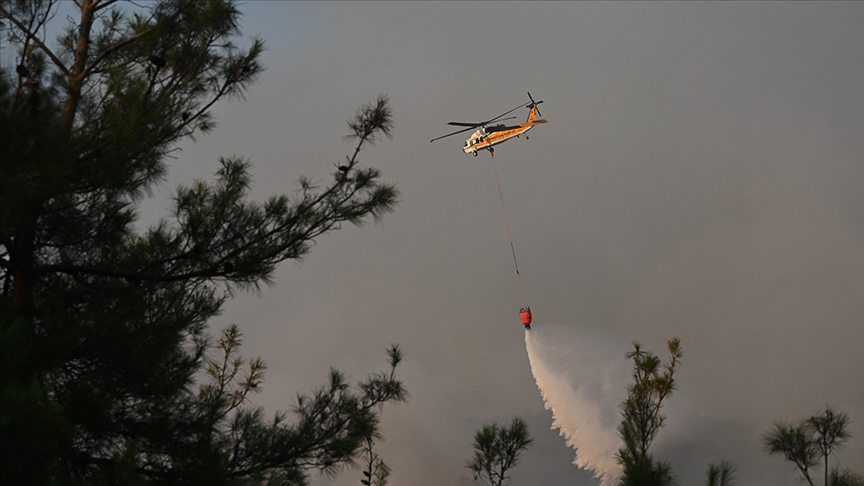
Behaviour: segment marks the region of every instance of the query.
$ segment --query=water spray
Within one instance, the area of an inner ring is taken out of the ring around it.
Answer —
[[[610,486],[616,483],[620,475],[620,468],[615,459],[620,443],[616,428],[619,420],[617,407],[625,395],[629,369],[625,360],[620,359],[622,352],[618,350],[611,340],[567,327],[545,326],[541,329],[526,333],[526,347],[533,375],[544,402],[545,408],[551,410],[553,418],[552,426],[564,437],[567,445],[575,450],[576,455],[573,463],[580,468],[591,471],[603,486]]]

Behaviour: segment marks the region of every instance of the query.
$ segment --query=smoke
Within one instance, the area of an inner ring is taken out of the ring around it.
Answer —
[[[578,467],[591,471],[603,486],[612,485],[620,474],[620,469],[615,460],[615,454],[620,445],[616,427],[619,420],[618,405],[626,397],[626,386],[629,375],[628,363],[623,357],[626,351],[609,339],[586,331],[562,327],[536,327],[526,333],[526,347],[533,375],[547,409],[551,410],[553,418],[552,429],[557,428],[569,446],[575,450],[576,456],[573,462]]]

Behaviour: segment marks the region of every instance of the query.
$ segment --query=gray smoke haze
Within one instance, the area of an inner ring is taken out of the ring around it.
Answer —
[[[616,359],[621,366],[634,338],[661,356],[666,338],[680,337],[685,351],[679,391],[670,399],[655,454],[673,464],[683,484],[702,484],[707,464],[727,458],[739,466],[739,484],[797,484],[792,467],[762,453],[758,437],[777,419],[798,420],[831,404],[851,414],[853,438],[838,459],[862,473],[864,452],[864,2],[525,3],[411,3],[252,2],[241,7],[247,14],[243,32],[267,39],[266,72],[245,100],[218,107],[216,135],[185,146],[163,191],[148,204],[145,215],[160,214],[175,184],[214,173],[219,155],[243,154],[254,163],[255,198],[295,190],[301,173],[322,181],[352,147],[342,141],[345,121],[361,103],[389,94],[395,114],[395,140],[379,142],[360,161],[376,167],[404,193],[401,205],[379,225],[351,228],[321,238],[305,262],[280,268],[273,287],[234,299],[215,326],[237,322],[245,334],[245,355],[260,355],[270,364],[264,391],[256,400],[271,410],[291,408],[295,394],[322,384],[331,365],[356,378],[385,366],[384,351],[391,342],[401,344],[407,356],[400,375],[411,394],[409,403],[384,407],[382,455],[392,468],[391,485],[472,485],[466,465],[474,432],[485,423],[525,416],[537,441],[514,472],[512,485],[596,485],[600,482],[571,464],[575,453],[554,429],[531,372],[517,308],[530,303],[538,333],[562,335],[562,343],[588,334],[607,344],[584,357],[574,346],[574,386],[588,387]],[[429,144],[430,139],[448,132],[447,121],[480,121],[527,101],[526,91],[546,102],[539,107],[549,123],[501,146],[495,154],[526,297],[519,293],[489,154],[463,155],[461,135]],[[317,486],[358,485],[360,472],[348,470],[333,478],[314,478]],[[597,398],[608,408],[625,392]]]

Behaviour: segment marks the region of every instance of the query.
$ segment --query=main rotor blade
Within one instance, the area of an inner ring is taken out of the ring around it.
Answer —
[[[468,131],[474,128],[488,125],[490,123],[507,119],[512,119],[517,117],[501,118],[524,106],[522,103],[516,107],[492,119],[479,123],[453,122],[449,122],[448,125],[459,126],[466,126],[467,128],[438,137],[429,141],[431,142],[454,135]],[[530,92],[529,97],[530,99]]]
[[[520,104],[520,105],[494,118],[486,121],[481,124],[481,125],[485,125],[493,122],[501,120],[502,118],[503,117],[524,106],[524,105]]]
[[[499,121],[511,119],[515,119],[517,117],[513,116],[515,117],[511,117],[499,119],[495,119],[485,122],[479,123],[457,122],[447,122],[448,125],[460,126],[473,127],[479,127],[491,122],[492,121]]]
[[[429,142],[434,142],[434,141],[454,135],[465,132],[471,130],[480,125],[473,125],[469,127],[455,132],[454,132],[435,138],[434,138]]]

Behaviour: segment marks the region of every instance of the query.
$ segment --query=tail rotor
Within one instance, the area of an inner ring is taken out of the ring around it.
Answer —
[[[525,107],[529,108],[534,107],[544,102],[542,100],[538,101],[535,101],[531,95],[529,91],[528,93],[529,99],[531,100],[531,104],[530,104]],[[539,111],[539,107],[537,110],[537,114],[538,116],[542,116],[542,115]]]

